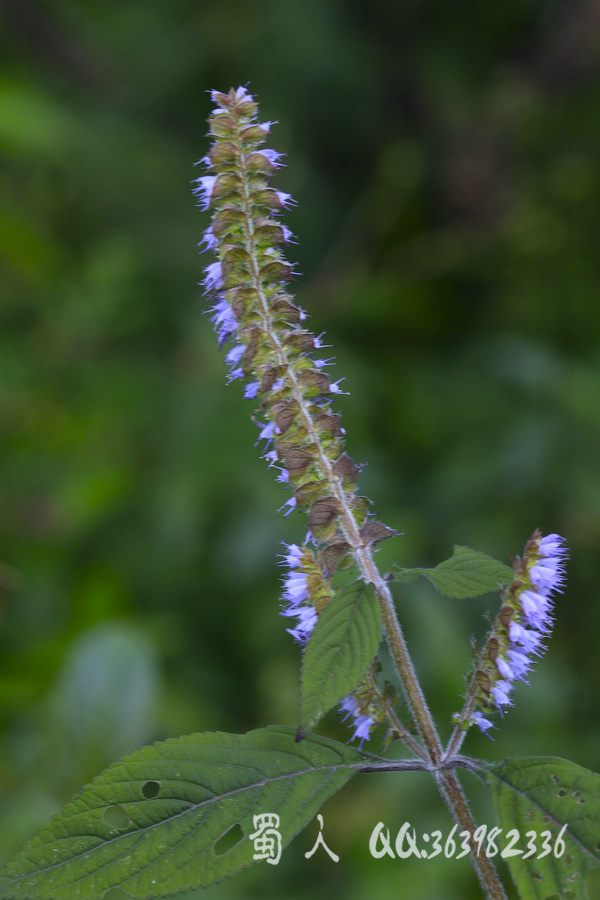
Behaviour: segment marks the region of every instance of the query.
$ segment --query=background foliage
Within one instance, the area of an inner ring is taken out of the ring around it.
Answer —
[[[277,183],[300,203],[285,219],[297,236],[298,299],[331,341],[348,396],[340,401],[352,458],[369,462],[360,482],[383,522],[406,533],[380,550],[381,566],[433,566],[462,543],[508,561],[536,527],[566,535],[571,551],[567,594],[559,601],[552,645],[491,742],[473,734],[467,747],[476,755],[553,754],[598,771],[600,734],[597,657],[600,514],[599,260],[600,6],[597,0],[470,0],[458,6],[435,0],[318,0],[186,0],[83,3],[72,0],[4,0],[0,5],[0,235],[2,299],[0,316],[0,863],[79,787],[125,752],[157,739],[198,730],[242,731],[274,722],[295,725],[298,705],[298,652],[278,615],[278,542],[302,538],[305,524],[275,513],[286,497],[258,457],[250,409],[236,385],[228,388],[198,286],[203,266],[194,249],[209,219],[195,210],[189,190],[194,161],[206,153],[207,89],[249,83],[265,119],[279,119],[271,144],[289,157]],[[200,895],[218,898],[310,897],[316,886],[349,899],[396,896],[399,885],[413,898],[479,896],[467,863],[371,860],[367,837],[380,819],[395,831],[408,819],[422,831],[452,827],[425,776],[363,776],[325,807],[325,839],[342,860],[336,867],[322,851],[305,860],[317,834],[316,822],[297,838],[277,868],[263,865]],[[435,713],[443,724],[458,707],[471,634],[482,634],[487,601],[445,601],[424,583],[398,589],[399,610]],[[322,722],[321,732],[346,739],[335,713]],[[492,824],[491,807],[477,797],[479,817]]]

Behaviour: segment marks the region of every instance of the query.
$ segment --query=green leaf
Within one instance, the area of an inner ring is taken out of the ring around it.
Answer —
[[[300,745],[294,740],[294,729],[275,726],[241,735],[218,733],[183,736],[143,748],[107,769],[68,803],[5,867],[0,875],[0,898],[19,900],[95,900],[114,887],[139,900],[158,897],[215,883],[254,863],[255,845],[248,836],[256,831],[253,817],[260,813],[278,813],[283,848],[315,816],[322,804],[373,758],[346,745],[310,734]]]
[[[405,582],[413,581],[426,574],[429,570],[421,568],[403,569],[396,567],[393,568],[394,581]]]
[[[497,845],[505,849],[509,830],[516,829],[520,837],[514,848],[523,850],[523,855],[508,856],[507,861],[522,900],[544,900],[554,895],[571,900],[587,897],[585,882],[586,874],[600,865],[600,775],[564,759],[548,757],[505,759],[487,768],[493,777],[489,780],[502,833]],[[536,851],[526,860],[528,832],[535,831],[540,836],[544,830],[550,831],[549,844],[552,851],[541,859],[535,858],[542,852],[542,837],[535,838]],[[556,843],[559,833],[565,824],[563,853]]]
[[[368,669],[376,654],[381,636],[381,623],[379,606],[372,586],[360,581],[354,583],[337,593],[320,615],[306,647],[302,666],[299,737],[309,731],[331,707],[352,691]]]
[[[464,546],[454,546],[452,557],[442,562],[434,568],[400,569],[394,571],[395,581],[411,581],[423,574],[436,589],[446,596],[455,599],[466,599],[479,597],[485,594],[498,591],[502,586],[512,581],[514,577],[513,570],[508,566],[480,552]]]

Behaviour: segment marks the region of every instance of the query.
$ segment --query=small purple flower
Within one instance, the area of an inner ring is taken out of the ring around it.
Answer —
[[[539,654],[541,642],[541,637],[537,632],[527,629],[513,620],[509,627],[509,636],[515,651],[520,652],[527,655],[533,653]]]
[[[559,559],[566,557],[567,553],[566,547],[564,546],[565,542],[563,538],[557,534],[550,534],[540,540],[538,550],[542,557],[555,557]]]
[[[296,497],[292,496],[280,507],[278,511],[280,511],[288,507],[290,508],[284,513],[284,516],[287,516],[296,508],[297,504]]]
[[[284,544],[287,550],[287,554],[281,554],[285,564],[292,568],[302,565],[301,564],[303,552],[297,545],[292,543],[293,544]]]
[[[531,667],[532,663],[525,653],[516,650],[512,648],[508,652],[508,661],[513,674],[513,679],[519,679],[526,681],[525,676]]]
[[[237,100],[244,100],[248,101],[253,102],[253,96],[249,94],[245,86],[241,86],[236,89],[235,95]]]
[[[221,262],[217,261],[208,265],[205,270],[205,277],[203,281],[205,288],[205,292],[207,293],[218,288],[222,281],[223,275]]]
[[[503,707],[505,706],[512,705],[509,696],[512,686],[510,682],[506,680],[499,680],[493,687],[491,691],[493,697],[500,711],[503,712]]]
[[[218,176],[202,176],[194,181],[198,183],[198,187],[194,188],[193,191],[199,198],[201,208],[205,210],[209,208],[215,186]]]
[[[340,702],[340,710],[347,713],[342,719],[344,722],[350,715],[357,717],[360,713],[360,709],[356,700],[352,694],[350,694]]]
[[[259,435],[258,440],[262,440],[263,439],[269,441],[272,439],[276,432],[276,424],[273,422],[269,422],[265,425],[261,426],[261,430]]]
[[[253,381],[248,383],[245,387],[244,391],[244,395],[245,399],[255,399],[259,391],[260,387],[260,383],[257,381]]]
[[[279,162],[280,159],[283,154],[279,152],[272,149],[263,149],[256,152],[265,157],[274,167],[282,166],[283,164]]]
[[[284,611],[283,615],[297,615],[300,620],[297,626],[293,629],[286,629],[299,643],[304,644],[308,639],[317,621],[317,613],[313,606],[302,606],[294,613]]]
[[[269,468],[273,466],[278,459],[278,455],[276,450],[271,450],[266,453],[261,457],[266,460],[267,460]]]
[[[218,245],[218,241],[214,234],[212,230],[212,226],[209,226],[204,233],[202,240],[198,246],[202,247],[203,244],[205,244],[207,250],[212,250]]]
[[[288,603],[295,607],[311,597],[307,584],[307,575],[302,572],[290,572],[284,580],[283,597]]]
[[[352,725],[354,732],[350,740],[357,738],[360,740],[359,749],[361,748],[365,740],[369,739],[371,729],[375,723],[373,719],[368,715],[362,712],[358,703],[351,693],[341,701],[339,705],[340,711],[347,713],[342,719],[343,722],[351,715],[354,719]]]
[[[228,340],[231,333],[235,332],[237,328],[237,321],[230,305],[224,300],[219,300],[212,308],[212,313],[211,320],[217,333],[219,348]]]
[[[308,575],[300,569],[304,552],[295,544],[286,545],[287,553],[283,555],[284,564],[289,566],[290,570],[284,578],[282,597],[285,605],[281,612],[283,616],[297,619],[298,623],[295,627],[286,630],[301,644],[306,642],[317,621],[317,613],[315,607],[308,602],[311,596],[308,586]]]
[[[358,747],[361,750],[364,741],[369,739],[370,734],[370,730],[374,723],[372,719],[367,715],[364,714],[357,717],[354,722],[354,733],[351,739],[359,738],[360,740]]]
[[[326,367],[327,366],[334,365],[335,363],[333,357],[328,359],[320,359],[314,360],[314,365],[318,368]]]
[[[480,712],[476,710],[471,715],[469,719],[469,724],[474,724],[478,726],[482,732],[482,733],[486,734],[491,729],[496,727],[493,723],[483,716]],[[488,735],[490,738],[492,737]]]
[[[288,208],[291,206],[295,205],[292,195],[283,191],[275,190],[275,193],[278,199],[280,205],[284,208]]]
[[[506,660],[499,656],[498,656],[496,660],[496,665],[500,674],[504,679],[512,681],[515,677],[513,670],[509,664]]]
[[[541,632],[547,631],[551,620],[548,614],[549,600],[541,594],[530,590],[525,590],[520,593],[519,598],[525,619],[531,627]]]
[[[534,565],[529,571],[529,576],[531,581],[539,590],[549,592],[554,590],[559,592],[562,588],[564,577],[562,563],[558,558],[546,557]]]

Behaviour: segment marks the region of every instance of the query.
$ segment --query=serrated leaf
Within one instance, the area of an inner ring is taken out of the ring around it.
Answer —
[[[428,570],[422,568],[402,569],[394,566],[393,572],[394,580],[401,582],[410,582],[426,574]]]
[[[498,590],[503,584],[510,583],[514,577],[513,570],[504,564],[480,552],[464,546],[454,546],[452,557],[444,561],[434,568],[426,571],[426,576],[439,591],[449,597],[459,599],[474,598]]]
[[[506,858],[522,900],[543,900],[556,895],[573,900],[587,897],[585,883],[587,874],[600,865],[600,775],[564,759],[548,757],[506,759],[487,768],[493,777],[488,779],[492,789],[499,825],[503,830],[499,846],[505,847],[507,833],[515,828],[521,836],[514,849],[522,849],[523,853]],[[541,859],[537,858],[542,852],[542,836],[535,839],[536,852],[526,859],[528,832],[535,831],[540,836],[545,829],[552,835],[548,840],[551,851]],[[555,843],[564,824],[567,828],[562,835],[565,845],[564,853],[560,854],[561,847]]]
[[[353,690],[368,669],[376,654],[381,636],[381,620],[379,607],[372,584],[356,582],[336,594],[321,613],[306,647],[302,667],[299,736],[304,735],[338,702]]]
[[[255,846],[247,837],[255,831],[253,815],[276,812],[280,818],[279,829],[284,847],[315,816],[322,804],[372,758],[344,744],[311,735],[298,745],[293,729],[272,726],[242,735],[218,733],[188,735],[145,747],[107,769],[77,795],[13,857],[0,874],[0,899],[12,900],[99,900],[106,891],[116,887],[137,900],[160,897],[218,882],[254,862]],[[233,837],[233,846],[223,850],[223,845]]]
[[[511,582],[514,577],[513,570],[508,566],[480,552],[464,546],[455,546],[451,557],[434,568],[394,569],[394,578],[398,581],[412,581],[423,574],[439,592],[452,599],[471,599],[499,590],[503,585]]]

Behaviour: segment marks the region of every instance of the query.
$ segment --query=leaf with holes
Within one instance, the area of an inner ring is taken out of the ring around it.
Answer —
[[[487,768],[492,776],[489,780],[503,838],[497,842],[506,858],[522,900],[542,900],[556,894],[562,899],[567,891],[571,900],[586,897],[585,878],[588,872],[600,865],[600,775],[564,759],[548,757],[506,759]],[[516,829],[519,837],[513,848],[514,855],[507,855],[507,842],[511,829]],[[534,846],[535,851],[525,858]],[[528,847],[530,836],[534,842]],[[544,845],[544,831],[547,839]]]
[[[311,729],[329,709],[353,690],[368,669],[376,654],[381,636],[381,620],[379,606],[372,585],[359,581],[350,585],[336,594],[320,615],[306,647],[302,664],[300,725],[298,731],[299,739]]]
[[[514,577],[513,570],[508,566],[480,552],[464,546],[454,546],[452,557],[440,563],[435,568],[395,569],[394,574],[395,580],[406,582],[424,575],[439,592],[452,599],[472,599],[498,590],[504,585],[511,582]]]
[[[373,762],[373,757],[343,744],[310,734],[301,744],[295,742],[293,729],[272,726],[242,735],[218,733],[183,736],[141,749],[106,770],[76,796],[13,857],[0,874],[0,899],[12,900],[97,900],[117,888],[138,900],[160,897],[218,882],[252,863],[256,850],[251,835],[257,832],[254,817],[264,812],[278,815],[282,848],[315,816],[324,802],[344,785],[361,767]]]

